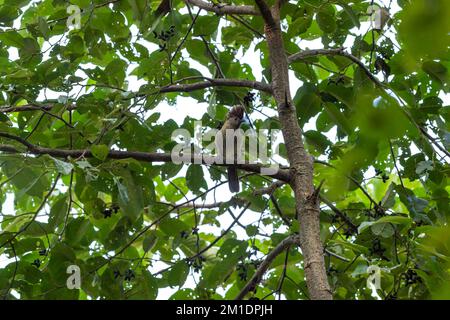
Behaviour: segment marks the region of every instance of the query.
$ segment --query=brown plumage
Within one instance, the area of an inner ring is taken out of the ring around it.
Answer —
[[[227,119],[234,117],[236,117],[242,120],[243,119],[245,110],[243,106],[239,105],[236,105],[231,109],[227,115]]]
[[[243,120],[245,111],[244,107],[240,105],[236,105],[228,112],[227,116],[223,125],[219,132],[221,136],[223,149],[227,151],[226,138],[226,130],[237,130],[240,126]],[[240,190],[239,182],[237,172],[236,166],[228,166],[227,169],[228,180],[229,188],[231,192],[239,192]],[[234,150],[233,154],[235,159],[238,152],[240,148],[237,144],[237,142],[235,138],[232,147]],[[224,158],[226,161],[226,152],[222,152],[222,150],[218,144],[218,151]]]

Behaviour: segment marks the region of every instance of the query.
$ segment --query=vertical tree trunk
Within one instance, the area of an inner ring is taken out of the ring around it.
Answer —
[[[311,299],[331,300],[332,296],[327,277],[324,261],[323,248],[320,237],[319,202],[314,192],[313,177],[313,159],[304,148],[301,129],[299,125],[295,108],[292,104],[289,87],[288,66],[287,58],[285,54],[280,26],[279,9],[277,4],[270,10],[273,20],[267,19],[267,5],[264,9],[262,0],[256,0],[257,4],[265,18],[265,31],[270,57],[273,93],[278,106],[278,112],[291,169],[292,178],[291,185],[294,192],[298,217],[300,224],[300,244],[304,259],[304,267],[307,286]]]

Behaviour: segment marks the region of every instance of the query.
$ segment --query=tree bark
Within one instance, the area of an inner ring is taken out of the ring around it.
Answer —
[[[268,8],[264,0],[255,0],[265,21],[265,31],[270,57],[273,95],[278,106],[278,112],[291,170],[291,185],[295,196],[297,213],[300,224],[300,245],[304,258],[304,267],[307,286],[311,300],[332,300],[332,295],[326,274],[322,244],[320,238],[320,226],[318,193],[314,191],[313,178],[313,159],[305,149],[302,136],[302,131],[299,125],[295,108],[292,103],[289,87],[288,68],[288,61],[285,53],[280,25],[280,9],[278,5],[273,6],[268,13]]]
[[[186,3],[194,5],[202,9],[213,12],[220,15],[227,14],[250,15],[259,15],[258,11],[251,5],[230,5],[223,3],[217,4],[206,2],[202,0],[185,0]]]

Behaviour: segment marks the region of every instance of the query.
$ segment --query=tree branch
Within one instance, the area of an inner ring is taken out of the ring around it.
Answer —
[[[219,15],[229,14],[248,15],[259,15],[259,13],[253,6],[247,5],[242,5],[238,6],[219,3],[220,4],[209,3],[205,1],[201,0],[185,0],[186,4],[190,4],[198,7],[207,11],[213,12]]]
[[[288,57],[288,63],[291,63],[313,57],[321,55],[330,56],[342,56],[348,59],[360,67],[366,74],[376,85],[380,87],[384,87],[384,84],[379,81],[370,71],[364,64],[362,61],[353,55],[344,51],[344,48],[338,48],[336,49],[314,49],[301,51],[292,55]]]
[[[26,147],[27,147],[28,150],[32,151],[38,147],[36,146],[22,138],[18,136],[12,135],[8,133],[0,132],[0,137],[3,137],[7,139],[13,140],[17,142],[18,142]]]
[[[254,290],[261,281],[263,276],[266,272],[275,258],[285,250],[289,247],[294,244],[298,244],[299,240],[298,235],[291,235],[283,240],[268,254],[264,260],[260,265],[253,276],[244,287],[236,297],[235,300],[241,300],[245,297],[247,293]]]
[[[266,20],[265,30],[268,47],[272,78],[273,95],[278,106],[278,113],[292,175],[290,184],[294,193],[299,224],[300,245],[304,259],[304,267],[306,282],[312,300],[332,300],[332,294],[328,281],[323,254],[323,247],[320,236],[320,221],[319,217],[320,209],[313,182],[313,159],[306,151],[295,107],[293,107],[290,91],[288,61],[286,56],[280,24],[280,9],[277,5],[271,8],[271,15],[274,21],[270,19],[267,13],[263,14]],[[261,10],[266,13],[267,9],[264,5],[264,0],[255,0]]]
[[[266,92],[271,93],[272,90],[270,85],[260,82],[248,80],[232,79],[214,79],[205,77],[206,81],[193,83],[189,84],[178,84],[166,86],[160,88],[159,93],[178,92],[189,92],[193,91],[207,88],[212,87],[221,87],[219,86],[228,87],[245,87],[254,89]]]
[[[261,82],[248,80],[234,79],[213,79],[204,77],[205,81],[186,84],[175,84],[162,87],[156,90],[156,93],[184,92],[188,92],[214,87],[243,87],[258,90],[269,93],[273,92],[271,86],[272,85]],[[57,102],[52,102],[39,105],[31,103],[26,105],[18,106],[0,107],[0,112],[5,113],[31,111],[50,111],[56,103]],[[76,104],[71,104],[67,106],[67,110],[74,110],[77,108]],[[139,94],[135,93],[136,97],[144,96],[144,94]]]
[[[255,0],[255,2],[258,7],[259,11],[260,11],[267,26],[268,26],[271,28],[273,28],[277,26],[277,24],[271,12],[270,8],[264,0]]]
[[[226,204],[230,206],[236,206],[243,207],[248,201],[244,199],[237,196],[233,196],[227,201],[221,201],[210,203],[202,203],[198,204],[194,203],[187,204],[179,208],[182,209],[189,208],[206,209],[210,209],[219,207]],[[257,189],[253,191],[253,195],[257,196],[258,195],[272,194],[276,189],[286,184],[286,182],[282,181],[274,181],[270,186],[263,188]]]
[[[36,155],[42,155],[46,154],[58,158],[95,158],[89,149],[81,150],[55,149],[36,146],[21,138],[7,133],[0,132],[0,137],[14,140],[20,143],[26,147],[29,153]],[[121,159],[132,158],[139,161],[150,162],[173,162],[172,155],[169,153],[149,153],[137,151],[128,151],[110,150],[107,157],[109,159]],[[185,157],[181,160],[186,163],[192,163],[208,165],[212,164],[214,165],[227,167],[231,165],[235,166],[239,169],[260,174],[264,165],[254,163],[234,164],[227,164],[215,163],[216,157],[202,154],[194,154],[189,158]],[[289,170],[280,168],[276,174],[270,176],[270,177],[287,182],[290,180],[290,175]],[[11,145],[0,145],[0,151],[19,154],[24,152]]]
[[[293,224],[289,220],[283,213],[281,209],[278,204],[277,200],[276,199],[273,195],[274,194],[270,194],[270,198],[273,204],[276,211],[285,224],[285,225],[289,227]]]
[[[320,198],[322,202],[326,204],[335,214],[338,217],[343,220],[343,221],[352,231],[353,232],[357,233],[358,228],[350,219],[350,218],[341,211],[335,206],[334,206],[332,202],[330,201],[325,197],[321,194],[320,193]]]
[[[243,209],[230,225],[221,235],[216,238],[208,245],[193,256],[189,257],[188,260],[191,260],[201,255],[207,251],[211,248],[221,239],[226,235],[228,234],[235,224],[239,222],[239,220],[250,206],[251,202],[247,202],[246,206]]]
[[[286,184],[284,181],[274,181],[272,184],[265,188],[261,188],[254,191],[253,190],[253,195],[257,196],[266,194],[270,194],[271,195],[277,189],[281,187]]]
[[[54,107],[54,103],[51,103],[43,105],[29,104],[20,106],[0,107],[0,112],[7,113],[15,112],[30,111],[49,111]],[[73,104],[68,106],[67,110],[72,110],[76,109],[76,105]]]

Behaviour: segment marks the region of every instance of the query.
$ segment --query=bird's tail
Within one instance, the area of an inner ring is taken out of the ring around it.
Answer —
[[[232,166],[230,166],[227,168],[228,180],[229,188],[231,192],[236,193],[240,191],[239,179],[238,178],[237,171],[236,167]]]

